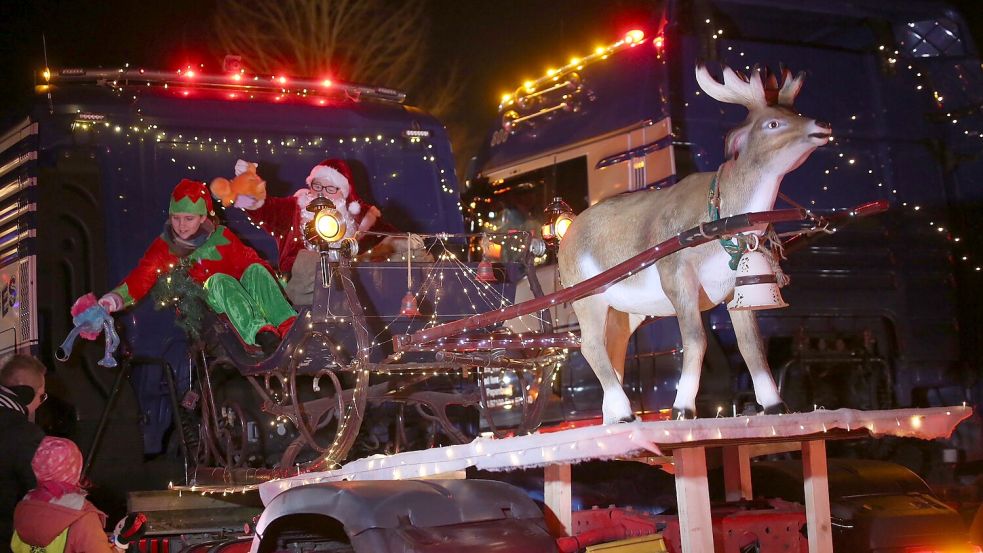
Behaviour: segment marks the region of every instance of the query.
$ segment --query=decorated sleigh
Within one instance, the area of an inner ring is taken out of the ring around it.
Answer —
[[[482,430],[499,437],[529,433],[540,427],[557,372],[566,360],[569,349],[579,347],[579,336],[575,332],[553,333],[549,307],[593,295],[680,250],[738,234],[763,224],[788,224],[799,238],[826,228],[831,222],[796,209],[737,215],[692,228],[584,282],[550,294],[542,294],[531,266],[532,252],[523,263],[495,267],[496,282],[488,282],[487,265],[461,262],[449,235],[426,240],[435,262],[405,265],[393,263],[365,263],[353,261],[349,241],[329,245],[322,250],[312,305],[301,310],[299,319],[274,355],[264,359],[243,348],[232,328],[220,319],[213,320],[193,359],[201,396],[193,478],[193,484],[251,484],[296,473],[333,469],[357,450],[365,454],[365,442],[378,442],[374,420],[382,416],[391,437],[386,451],[468,442]],[[272,424],[296,428],[278,458],[259,468],[246,457],[250,424],[241,400],[224,397],[213,388],[216,377],[231,368],[246,380]],[[395,286],[408,273],[417,314],[405,304],[376,305],[382,289]],[[512,304],[517,276],[523,272],[532,279],[533,300]],[[502,324],[522,316],[532,316],[540,328],[537,332],[515,333]],[[425,437],[415,442],[406,436],[411,418],[426,423]],[[885,203],[872,203],[848,212],[851,218],[885,210]],[[220,346],[210,354],[205,342]]]

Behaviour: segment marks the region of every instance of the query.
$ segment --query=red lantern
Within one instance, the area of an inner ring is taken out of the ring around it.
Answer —
[[[402,298],[400,316],[411,317],[416,317],[420,315],[420,313],[416,299],[414,295],[411,291],[407,291],[406,295]]]
[[[492,263],[483,259],[479,264],[477,268],[477,273],[476,280],[484,282],[493,282],[497,281],[494,271]]]

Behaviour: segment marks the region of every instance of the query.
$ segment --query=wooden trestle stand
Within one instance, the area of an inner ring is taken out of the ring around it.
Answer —
[[[707,448],[722,447],[725,489],[727,500],[752,499],[750,459],[758,455],[802,449],[809,552],[832,553],[832,541],[826,450],[826,440],[890,436],[932,439],[949,437],[957,425],[972,414],[972,408],[965,406],[869,411],[844,409],[777,416],[747,416],[681,421],[638,422],[606,426],[595,426],[501,439],[479,438],[466,444],[359,459],[333,471],[304,474],[260,484],[260,494],[266,505],[278,494],[293,487],[327,481],[350,480],[383,480],[425,478],[461,478],[466,467],[490,470],[506,470],[543,466],[545,471],[545,500],[549,514],[569,535],[572,531],[571,464],[590,459],[632,459],[646,454],[650,463],[662,463],[675,474],[681,540],[683,553],[706,553],[714,550],[706,457]]]

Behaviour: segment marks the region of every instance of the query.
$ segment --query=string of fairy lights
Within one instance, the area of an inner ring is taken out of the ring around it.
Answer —
[[[721,423],[713,427],[679,426],[693,421],[656,421],[609,426],[591,436],[551,434],[552,438],[525,436],[507,442],[486,438],[479,438],[470,443],[443,447],[438,450],[417,451],[375,456],[353,461],[338,469],[302,475],[298,469],[297,477],[281,481],[278,485],[281,492],[293,487],[325,482],[355,480],[398,480],[430,477],[477,466],[479,459],[493,470],[540,466],[553,463],[569,463],[591,458],[638,458],[639,444],[649,444],[644,448],[661,455],[663,446],[713,439],[775,441],[783,436],[820,436],[839,431],[851,432],[864,431],[873,436],[924,437],[924,433],[933,434],[958,422],[972,413],[972,406],[959,406],[888,411],[858,412],[853,417],[819,408],[800,417],[793,415],[765,417],[743,415],[720,417]],[[262,484],[175,485],[171,482],[168,487],[173,490],[224,496],[256,490]],[[773,417],[782,417],[783,423],[775,423]]]
[[[974,272],[983,272],[983,259],[979,259],[956,231],[938,222],[944,215],[924,216],[926,200],[919,201],[909,200],[895,187],[889,187],[884,183],[892,170],[889,158],[879,163],[877,159],[886,157],[876,152],[863,153],[864,140],[853,137],[857,125],[874,124],[881,115],[871,110],[849,114],[848,121],[852,128],[840,123],[834,124],[835,137],[824,149],[833,150],[833,165],[825,169],[820,177],[826,179],[813,194],[836,194],[841,188],[837,186],[849,171],[861,171],[871,179],[867,189],[873,191],[870,200],[886,195],[895,209],[901,209],[945,242],[962,268]],[[983,139],[983,118],[978,111],[947,107],[946,94],[931,81],[929,70],[921,66],[935,58],[910,57],[906,64],[900,49],[879,43],[875,53],[894,72],[899,83],[909,81],[915,93],[924,95],[927,103],[936,110],[936,120],[948,123],[944,132],[951,136],[961,136],[979,154],[980,144],[966,140]],[[647,42],[642,31],[631,31],[624,39],[606,47],[597,47],[591,55],[571,59],[569,63],[556,69],[550,67],[540,78],[524,81],[511,93],[503,94],[498,112],[509,109],[524,97],[543,93],[543,86],[550,86],[565,75],[606,59],[620,49],[651,43],[664,64],[663,50],[666,46],[664,37],[659,35]],[[720,41],[729,65],[751,71],[752,65],[743,61],[749,57],[736,40],[729,44],[725,42],[730,35],[725,26],[706,18],[703,22],[705,35],[714,41]],[[491,203],[488,198],[477,198],[464,208],[470,219],[476,222],[477,229],[493,232],[502,230],[493,211],[485,212]],[[971,79],[962,79],[962,92],[967,105],[979,105],[979,98],[972,100]],[[802,202],[810,206],[828,205],[829,201],[815,196]],[[693,93],[696,98],[704,95],[698,88]],[[690,107],[691,100],[685,100],[684,107]],[[720,114],[724,115],[724,106],[719,104]],[[835,209],[850,209],[850,206]]]
[[[342,147],[354,155],[374,152],[380,148],[392,148],[403,150],[410,148],[421,148],[420,159],[433,167],[435,179],[443,193],[454,196],[458,194],[450,180],[448,169],[452,164],[437,160],[435,144],[428,137],[415,134],[407,136],[376,133],[351,136],[327,137],[322,136],[306,137],[290,136],[274,138],[245,135],[233,136],[203,131],[199,133],[187,133],[183,131],[170,131],[156,123],[149,123],[142,117],[138,117],[138,124],[124,125],[114,123],[102,115],[79,112],[71,128],[75,132],[99,135],[105,133],[119,135],[131,146],[134,140],[141,142],[151,139],[174,152],[206,152],[245,155],[251,153],[256,156],[292,154],[306,156],[312,153],[331,155],[334,148]],[[402,173],[399,169],[378,175],[381,187],[400,183]],[[168,161],[175,165],[185,164],[185,168],[190,172],[197,171],[197,166],[179,161],[176,157],[168,157]],[[463,210],[459,200],[456,207]]]
[[[863,151],[864,143],[871,140],[853,138],[854,130],[860,127],[840,129],[844,125],[834,124],[835,137],[825,148],[832,151],[834,164],[823,171],[822,178],[827,179],[815,193],[822,194],[835,193],[845,171],[853,171],[870,178],[867,189],[878,195],[887,195],[894,209],[901,208],[907,216],[924,225],[928,232],[938,235],[954,254],[954,258],[964,270],[983,273],[983,260],[974,257],[964,243],[963,238],[951,228],[939,223],[933,216],[924,216],[924,201],[908,201],[895,187],[887,188],[884,177],[892,171],[890,156],[897,156],[901,153],[889,153],[886,158],[873,151],[868,153]],[[913,83],[913,92],[927,96],[927,103],[937,110],[939,120],[944,120],[953,126],[945,131],[969,138],[983,138],[983,126],[968,129],[970,124],[983,125],[983,118],[958,117],[954,110],[946,107],[944,94],[933,85],[927,69],[919,67],[925,60],[915,57],[908,63],[901,63],[901,51],[882,44],[877,46],[877,52],[896,73],[907,73],[907,79]],[[850,114],[847,124],[862,125],[874,125],[880,114],[870,110]],[[724,28],[718,28],[712,35],[713,40],[723,40]],[[818,197],[808,198],[809,206],[816,206]],[[745,58],[745,52],[738,47],[736,53],[739,58]],[[726,47],[726,52],[735,53],[735,46],[731,45]],[[753,66],[743,63],[744,71],[750,71]],[[715,26],[709,18],[704,23],[711,28]],[[694,94],[699,97],[702,93],[697,89]],[[878,157],[885,159],[878,164]],[[967,128],[956,128],[961,124]],[[933,209],[944,209],[943,205]],[[828,205],[828,199],[821,202]]]

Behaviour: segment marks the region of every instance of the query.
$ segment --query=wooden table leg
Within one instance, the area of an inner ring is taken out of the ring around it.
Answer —
[[[557,535],[573,535],[572,520],[571,464],[550,464],[545,466],[544,483],[544,502],[547,507],[547,522]]]
[[[705,553],[714,551],[711,512],[708,486],[705,447],[690,447],[673,450],[675,470],[675,478],[681,542],[683,553]]]
[[[825,441],[821,440],[802,442],[802,456],[808,537],[809,549],[810,553],[833,553],[830,510],[827,462]]]
[[[750,445],[737,445],[735,446],[724,446],[722,450],[725,493],[726,501],[753,500],[750,465]]]

